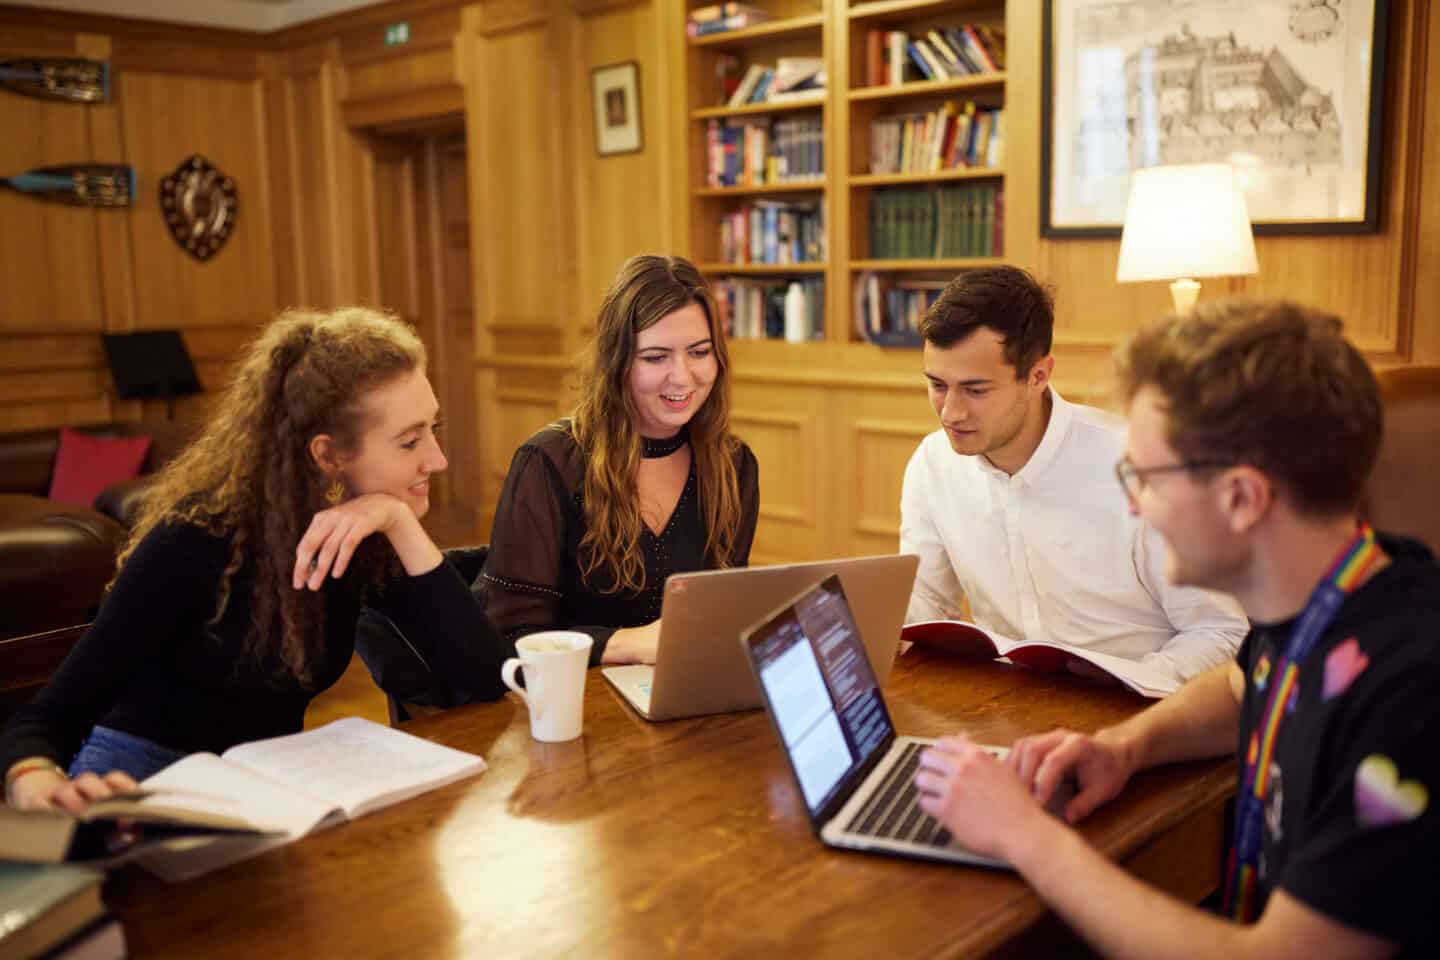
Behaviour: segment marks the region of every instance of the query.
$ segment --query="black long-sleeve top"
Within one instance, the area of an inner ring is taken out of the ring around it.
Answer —
[[[179,752],[220,752],[242,742],[300,732],[310,699],[335,683],[351,661],[362,596],[357,573],[327,581],[322,590],[325,605],[324,642],[307,689],[292,677],[278,678],[278,658],[241,660],[242,643],[250,621],[253,567],[245,562],[232,578],[228,605],[221,621],[210,627],[222,573],[229,559],[230,541],[188,523],[158,525],[133,551],[93,623],[34,701],[18,711],[0,738],[0,772],[25,756],[50,757],[66,767],[96,723],[138,736]],[[498,635],[463,579],[447,561],[421,576],[394,576],[363,598],[368,605],[419,626],[407,636],[448,679],[458,698],[495,700],[504,692],[499,678],[501,644]]]
[[[497,506],[488,556],[477,588],[484,596],[485,608],[510,649],[519,637],[540,630],[561,628],[583,631],[594,638],[590,664],[598,664],[615,629],[642,626],[660,617],[665,579],[671,574],[716,568],[720,564],[706,553],[707,534],[693,455],[689,476],[668,523],[658,536],[647,528],[641,534],[646,586],[640,591],[606,591],[613,581],[601,567],[592,573],[589,585],[582,579],[579,546],[588,528],[582,497],[585,459],[566,419],[538,431],[515,454]],[[759,512],[758,462],[748,447],[741,442],[734,454],[742,513],[729,566],[747,566]]]

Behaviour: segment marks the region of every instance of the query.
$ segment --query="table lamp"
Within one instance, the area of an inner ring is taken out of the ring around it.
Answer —
[[[1198,297],[1200,285],[1196,278],[1257,274],[1258,268],[1247,205],[1233,166],[1225,163],[1154,166],[1136,171],[1132,177],[1116,275],[1117,282],[1172,280],[1170,290],[1177,313],[1191,308]]]

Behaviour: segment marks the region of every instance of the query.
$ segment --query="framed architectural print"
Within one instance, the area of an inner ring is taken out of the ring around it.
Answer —
[[[1373,232],[1378,229],[1387,0],[1044,0],[1041,234],[1049,237],[1120,235],[1131,172],[1139,168],[1180,163],[1229,162],[1238,167],[1256,234]]]
[[[639,76],[638,65],[634,60],[595,68],[592,72],[592,91],[597,153],[603,156],[640,151],[642,147]]]

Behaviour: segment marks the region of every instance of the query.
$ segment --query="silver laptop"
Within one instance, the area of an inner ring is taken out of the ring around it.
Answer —
[[[945,828],[919,808],[914,779],[920,751],[934,740],[896,736],[877,680],[861,642],[864,631],[847,602],[848,588],[838,577],[828,577],[742,633],[740,644],[759,682],[767,707],[819,840],[832,847],[1004,868],[1005,862],[980,856],[957,844]],[[1050,810],[1062,809],[1074,791],[1058,790]],[[991,747],[997,757],[1006,754],[1005,748]]]
[[[898,646],[900,631],[919,562],[915,556],[899,554],[773,566],[727,569],[671,575],[666,581],[656,664],[602,668],[602,674],[644,718],[655,721],[760,708],[761,695],[746,659],[735,644],[740,632],[801,591],[834,574],[844,584],[866,641],[865,650],[880,684],[888,678]]]

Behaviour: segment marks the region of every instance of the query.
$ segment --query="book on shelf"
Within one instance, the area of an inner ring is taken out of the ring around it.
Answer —
[[[817,115],[779,118],[753,117],[708,120],[706,132],[707,155],[706,184],[710,187],[759,186],[782,183],[820,181],[824,169],[822,121]]]
[[[56,811],[24,811],[0,807],[0,858],[36,861],[78,860],[109,866],[134,860],[168,881],[190,878],[292,841],[315,830],[349,820],[483,771],[486,763],[478,756],[441,746],[360,718],[346,718],[306,732],[238,745],[221,754],[191,753],[143,782],[140,791],[91,804],[78,817]]]
[[[998,167],[1003,158],[1002,129],[1003,108],[977,108],[972,100],[962,104],[948,100],[934,110],[896,115],[884,115],[871,120],[870,173],[879,175],[936,173],[954,169]]]
[[[970,622],[955,620],[933,620],[907,624],[901,631],[901,641],[923,644],[967,659],[991,660],[1003,657],[1018,665],[1047,672],[1066,672],[1092,675],[1097,671],[1144,697],[1161,698],[1178,689],[1179,682],[1169,671],[1153,664],[1049,641],[1017,641],[989,632]]]
[[[107,914],[101,896],[102,872],[74,865],[38,864],[0,861],[0,958],[63,957],[76,955],[79,948],[102,941],[110,944],[110,950],[92,950],[85,955],[101,957],[123,957],[125,953],[123,934],[116,920]]]
[[[724,3],[696,9],[690,12],[686,25],[687,35],[692,38],[697,38],[759,25],[769,20],[769,13],[762,8],[740,3]]]
[[[780,57],[773,66],[751,63],[723,103],[732,109],[750,105],[760,105],[768,103],[784,103],[814,99],[818,102],[822,99],[827,80],[823,60],[815,57]]]
[[[937,81],[990,74],[1004,70],[1003,31],[969,23],[952,27],[932,27],[912,34],[899,30],[867,30],[863,42],[866,84],[870,86],[898,85],[919,80]]]
[[[720,226],[720,246],[722,262],[740,265],[783,265],[824,262],[826,253],[823,206],[816,203],[796,203],[761,200],[722,215]]]
[[[920,346],[922,342],[919,332],[920,322],[931,305],[938,299],[946,284],[946,280],[889,277],[873,271],[864,271],[856,279],[854,314],[855,329],[861,338],[885,346]]]
[[[711,285],[721,316],[722,325],[731,339],[783,339],[795,342],[821,338],[823,334],[824,300],[824,282],[819,276],[793,279],[730,277],[716,279]]]
[[[1002,256],[999,227],[1003,187],[993,182],[912,189],[875,190],[870,195],[870,257],[874,259],[935,259]]]

